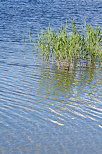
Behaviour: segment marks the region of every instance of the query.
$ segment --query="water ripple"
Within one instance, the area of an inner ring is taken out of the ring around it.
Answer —
[[[69,23],[71,22],[71,17],[75,19],[79,28],[81,27],[85,16],[87,21],[93,25],[102,25],[102,17],[101,12],[102,4],[100,0],[78,0],[71,1],[69,0],[52,0],[48,1],[42,0],[20,0],[10,1],[0,0],[0,77],[0,154],[8,154],[19,153],[23,154],[42,153],[58,154],[67,153],[97,153],[102,154],[102,138],[101,140],[102,132],[102,68],[91,69],[79,68],[79,67],[72,71],[57,70],[55,66],[50,66],[43,62],[43,65],[39,55],[33,47],[34,45],[29,43],[29,30],[33,32],[33,41],[37,39],[37,34],[42,28],[46,28],[50,22],[52,27],[56,29],[68,19]]]

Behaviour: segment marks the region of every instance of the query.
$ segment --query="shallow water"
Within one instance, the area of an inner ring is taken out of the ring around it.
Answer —
[[[76,70],[70,71],[57,70],[55,66],[50,66],[46,64],[43,64],[36,50],[33,51],[33,45],[29,43],[29,38],[28,36],[30,29],[33,33],[33,37],[35,40],[37,34],[42,28],[46,28],[50,22],[53,28],[57,29],[57,27],[64,23],[66,19],[69,19],[69,24],[72,18],[76,19],[78,26],[81,26],[85,17],[93,26],[98,25],[102,26],[102,4],[101,0],[61,0],[16,0],[12,1],[0,0],[0,154],[44,154],[48,153],[55,154],[95,154],[102,154],[102,68],[98,67],[95,69],[76,68]]]

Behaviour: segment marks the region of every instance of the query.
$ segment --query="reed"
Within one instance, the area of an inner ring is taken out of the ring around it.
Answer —
[[[74,67],[82,57],[83,58],[86,60],[86,66],[95,64],[96,58],[98,57],[102,62],[102,50],[101,46],[102,38],[102,33],[100,27],[98,26],[95,28],[93,28],[93,26],[87,23],[83,30],[82,28],[80,31],[82,32],[79,32],[75,22],[76,21],[72,20],[71,29],[70,35],[69,36],[68,27],[68,22],[63,26],[61,26],[58,32],[54,30],[51,29],[50,24],[47,29],[42,31],[41,34],[38,35],[37,48],[38,50],[41,54],[43,58],[43,60],[48,61],[55,61],[58,67],[59,68],[64,67],[62,68],[70,70],[69,69]]]

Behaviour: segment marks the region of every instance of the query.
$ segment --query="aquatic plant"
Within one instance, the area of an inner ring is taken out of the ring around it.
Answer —
[[[38,50],[41,54],[44,60],[49,61],[51,60],[56,62],[58,68],[63,67],[66,69],[70,69],[70,68],[75,66],[76,63],[77,65],[78,60],[83,57],[85,60],[86,58],[87,63],[86,65],[88,64],[88,60],[87,60],[88,58],[91,64],[93,64],[98,56],[102,61],[102,53],[101,42],[102,40],[101,33],[102,35],[101,30],[99,26],[97,26],[95,30],[92,25],[88,24],[85,25],[84,29],[81,29],[81,32],[79,32],[75,22],[73,19],[72,24],[71,26],[72,28],[69,36],[68,27],[68,22],[57,31],[54,30],[54,31],[50,28],[50,24],[46,30],[42,30],[41,34],[38,35],[37,48]]]
[[[84,44],[84,48],[85,52],[84,53],[85,57],[88,57],[88,55],[92,64],[94,62],[96,57],[99,56],[101,56],[102,52],[101,54],[101,32],[100,27],[98,27],[95,29],[90,25],[87,24],[86,27],[86,37],[84,36],[85,39],[83,40],[85,41]]]

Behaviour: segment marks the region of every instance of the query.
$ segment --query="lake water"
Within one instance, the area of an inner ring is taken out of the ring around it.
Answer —
[[[102,154],[102,68],[98,67],[95,69],[83,69],[77,68],[76,70],[70,71],[57,70],[56,67],[51,67],[47,64],[43,64],[39,55],[35,49],[33,51],[33,45],[29,43],[29,31],[33,31],[33,39],[35,40],[38,33],[50,23],[53,28],[57,29],[60,25],[64,24],[66,19],[68,19],[70,24],[72,17],[76,20],[78,27],[82,26],[84,18],[94,26],[98,25],[102,26],[102,0],[37,0],[0,0],[0,154],[73,154]]]

